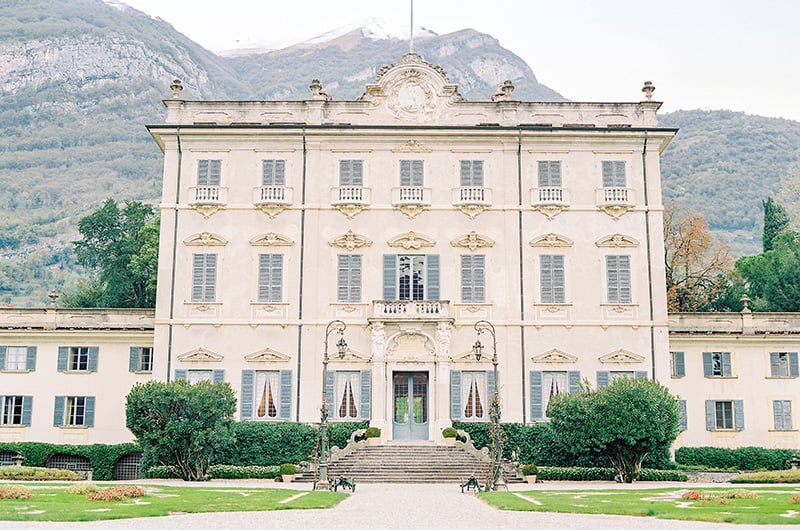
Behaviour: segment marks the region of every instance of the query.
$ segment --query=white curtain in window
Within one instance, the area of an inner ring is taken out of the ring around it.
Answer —
[[[552,397],[558,394],[568,392],[567,373],[565,372],[542,372],[542,399],[543,409],[546,413],[548,405]]]
[[[487,417],[489,403],[487,402],[486,397],[487,393],[486,372],[470,372],[464,371],[462,375],[461,391],[462,417],[467,420],[479,420]]]
[[[355,371],[351,372],[337,371],[335,379],[335,405],[334,416],[338,419],[358,419],[359,415],[360,395],[360,372]]]
[[[280,393],[280,380],[278,371],[257,371],[255,375],[254,399],[253,408],[256,419],[276,419],[279,413]]]
[[[190,384],[195,384],[204,381],[212,382],[212,370],[188,370],[187,379]]]
[[[6,354],[6,365],[5,369],[10,370],[26,370],[27,366],[27,347],[23,346],[22,347],[16,346],[8,346]]]

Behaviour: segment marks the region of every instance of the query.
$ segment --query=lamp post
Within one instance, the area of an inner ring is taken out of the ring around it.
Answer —
[[[488,321],[484,320],[480,320],[473,324],[478,336],[473,347],[473,352],[477,361],[480,362],[483,354],[484,345],[480,342],[480,336],[485,330],[491,334],[493,350],[491,359],[494,371],[494,388],[492,400],[490,408],[490,419],[492,423],[492,436],[495,451],[494,460],[492,464],[491,487],[492,490],[507,490],[507,486],[504,481],[502,471],[502,434],[500,429],[501,409],[499,396],[498,361],[496,334],[494,326]]]
[[[344,322],[340,320],[333,320],[327,325],[325,335],[322,380],[322,393],[320,443],[319,479],[314,488],[318,490],[330,490],[330,480],[328,476],[327,445],[328,445],[327,430],[328,413],[327,378],[327,366],[329,361],[328,350],[328,346],[329,336],[334,332],[338,333],[340,337],[336,344],[339,358],[341,359],[345,356],[348,346],[343,336],[346,326]]]

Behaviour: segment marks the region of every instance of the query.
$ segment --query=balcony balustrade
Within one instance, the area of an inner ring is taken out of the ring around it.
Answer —
[[[332,188],[331,204],[335,206],[342,205],[359,205],[368,206],[371,201],[371,188],[360,186],[344,186]]]
[[[492,189],[480,186],[461,186],[463,187],[453,188],[452,193],[452,201],[455,206],[464,205],[472,205],[491,206],[491,190]]]
[[[531,202],[532,206],[545,206],[552,205],[565,206],[569,204],[569,195],[568,190],[560,187],[540,187],[531,189]]]
[[[373,308],[372,314],[373,318],[384,320],[437,320],[450,318],[450,302],[445,300],[376,300],[372,302]]]
[[[293,188],[282,186],[262,186],[254,188],[254,203],[256,206],[265,205],[291,205],[293,196]]]

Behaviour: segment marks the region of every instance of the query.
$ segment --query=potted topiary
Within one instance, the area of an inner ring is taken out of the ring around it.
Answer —
[[[521,467],[521,471],[523,475],[526,479],[529,484],[535,484],[537,480],[538,469],[535,464],[526,464]]]
[[[455,428],[451,427],[447,427],[442,430],[442,435],[447,446],[454,446],[457,436],[457,432]]]
[[[381,432],[380,428],[376,427],[368,427],[365,432],[365,436],[367,440],[368,445],[373,446],[378,445],[380,441]]]
[[[296,465],[290,463],[286,463],[280,465],[280,472],[283,482],[286,483],[292,482],[297,471]]]

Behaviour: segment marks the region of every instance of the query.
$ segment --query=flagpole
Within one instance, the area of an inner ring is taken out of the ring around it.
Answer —
[[[413,42],[413,33],[414,29],[413,24],[414,24],[413,17],[413,0],[410,0],[410,53],[414,53]]]

